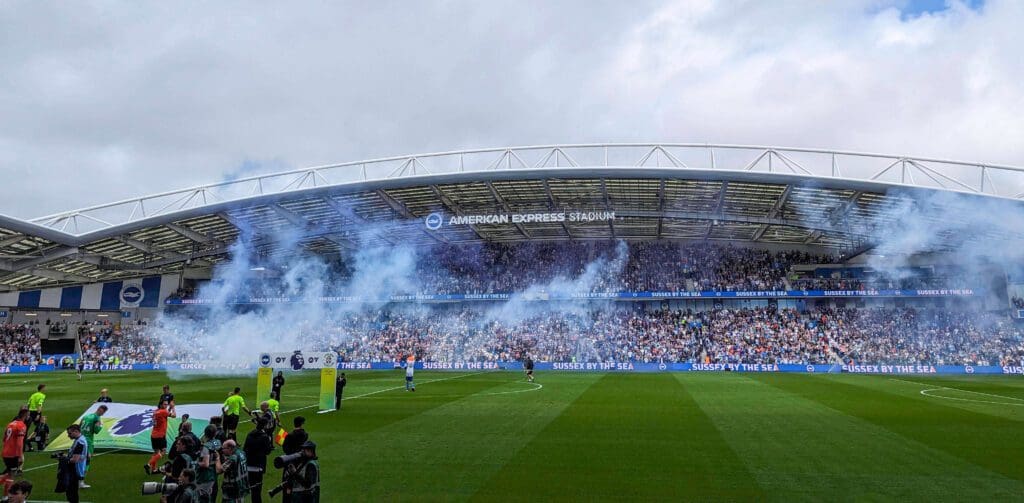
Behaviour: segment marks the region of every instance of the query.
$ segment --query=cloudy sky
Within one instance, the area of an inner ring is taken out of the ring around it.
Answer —
[[[0,11],[0,213],[28,217],[234,177],[358,159],[451,149],[550,143],[633,141],[748,143],[874,151],[1024,165],[1024,57],[1024,2],[1005,0],[969,1],[672,1],[488,2],[330,2],[274,4],[245,2],[185,3],[4,1]]]

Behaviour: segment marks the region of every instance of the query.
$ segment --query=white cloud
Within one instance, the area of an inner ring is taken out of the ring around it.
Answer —
[[[721,142],[829,147],[955,158],[1024,165],[1018,142],[1024,131],[1018,112],[1024,108],[1024,69],[1016,52],[1023,46],[1024,4],[993,0],[977,12],[955,2],[945,11],[903,19],[898,9],[873,2],[702,2],[446,3],[305,4],[302,8],[230,3],[155,6],[126,3],[58,4],[8,2],[0,5],[0,140],[1,212],[28,217],[256,172],[372,157],[448,149],[522,144],[628,140]]]

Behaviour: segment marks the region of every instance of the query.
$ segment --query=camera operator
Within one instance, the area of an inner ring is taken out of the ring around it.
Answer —
[[[274,425],[262,418],[257,422],[257,427],[247,435],[243,449],[247,461],[248,481],[251,492],[252,503],[262,503],[262,484],[266,470],[267,458],[274,448],[271,436]]]
[[[202,445],[201,439],[193,433],[193,423],[187,422],[179,425],[178,436],[175,441],[187,442],[187,446],[186,450],[194,459],[198,458]]]
[[[202,446],[198,460],[198,467],[196,475],[196,482],[200,501],[210,503],[215,501],[217,493],[217,476],[220,468],[219,452],[221,448],[221,442],[217,437],[220,430],[215,424],[208,424],[201,439]]]
[[[66,494],[66,498],[69,503],[79,503],[79,485],[85,474],[88,450],[87,440],[82,436],[80,425],[74,424],[67,427],[68,438],[72,439],[72,444],[67,453],[66,457],[60,461],[60,466],[58,470],[58,488],[63,484]]]
[[[223,426],[223,416],[212,416],[209,423],[217,428],[217,433],[215,437],[222,444],[227,440],[225,432]]]
[[[316,444],[311,441],[306,441],[302,446],[302,456],[300,464],[294,470],[294,474],[291,478],[291,503],[319,503],[319,492],[320,472],[316,452]]]
[[[258,411],[254,411],[252,415],[254,423],[264,422],[267,423],[267,430],[272,432],[276,430],[278,425],[278,417],[271,407],[270,400],[261,402]]]
[[[187,437],[181,437],[176,439],[172,446],[169,455],[170,462],[164,465],[163,470],[165,483],[174,483],[180,478],[182,473],[187,470],[192,470],[194,473],[197,466],[192,450],[196,448]],[[194,481],[194,474],[192,480]]]
[[[177,479],[178,486],[171,494],[167,496],[165,501],[168,503],[199,503],[200,500],[198,494],[197,487],[195,483],[196,473],[190,469],[184,469],[179,475]]]
[[[191,423],[189,414],[182,414],[180,422],[178,428],[178,435],[181,435],[186,425],[187,425],[191,428]],[[191,433],[191,429],[189,430]]]
[[[244,453],[238,449],[235,440],[227,440],[221,448],[222,460],[218,471],[223,474],[223,480],[221,485],[222,503],[242,503],[249,491],[248,482],[247,462]]]

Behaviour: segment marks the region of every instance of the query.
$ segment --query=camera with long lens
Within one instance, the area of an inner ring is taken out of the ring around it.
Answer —
[[[282,455],[274,458],[273,463],[274,467],[278,469],[284,468],[283,478],[283,482],[268,491],[268,497],[273,498],[287,488],[293,486],[293,479],[296,475],[296,467],[299,462],[309,459],[300,452],[288,455]]]
[[[144,482],[142,488],[142,495],[171,495],[177,488],[179,484],[173,483],[149,482]]]
[[[291,454],[278,456],[273,459],[273,464],[276,469],[280,469],[303,460],[306,459],[302,452],[301,452]]]

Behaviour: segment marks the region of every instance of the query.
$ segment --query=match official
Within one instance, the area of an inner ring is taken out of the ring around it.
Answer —
[[[240,394],[240,387],[235,387],[223,404],[222,409],[225,414],[223,424],[227,439],[236,440],[236,431],[238,427],[240,414],[243,409],[248,416],[251,412],[246,405],[244,399]]]
[[[33,424],[37,421],[43,410],[43,406],[46,396],[44,393],[46,386],[45,384],[39,384],[37,387],[37,391],[31,395],[28,402],[29,418],[27,425]]]

